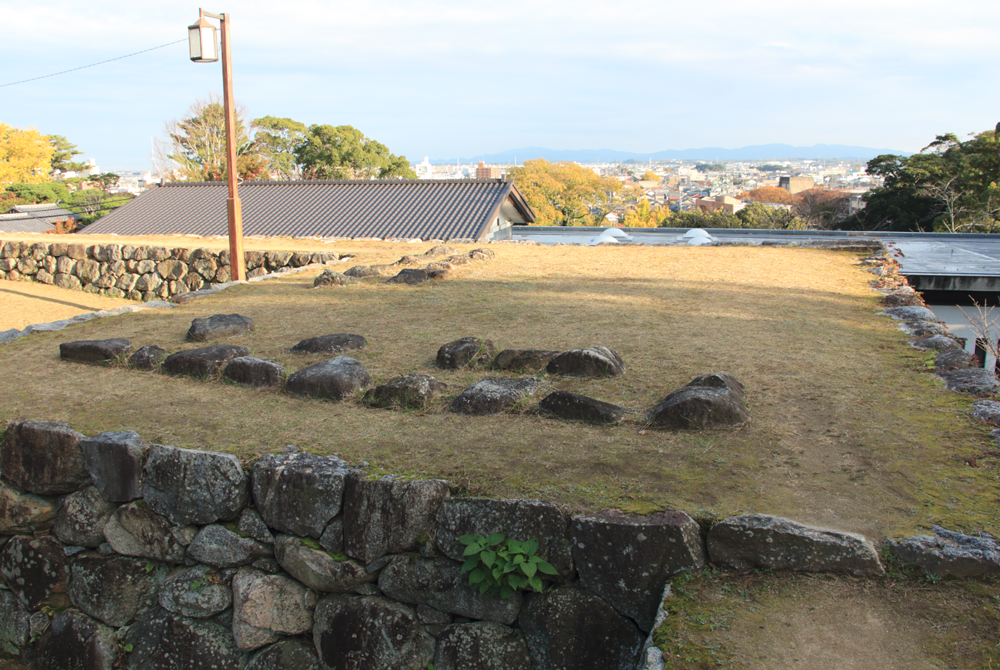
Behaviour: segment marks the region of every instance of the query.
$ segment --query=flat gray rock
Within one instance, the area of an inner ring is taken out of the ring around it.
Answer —
[[[360,335],[343,333],[339,333],[303,339],[290,349],[291,353],[326,354],[339,354],[364,348],[367,344],[367,339]]]
[[[404,670],[427,667],[433,660],[435,643],[419,623],[412,608],[383,598],[372,596],[353,597],[342,595],[333,595],[322,599],[316,609],[313,637],[320,660],[328,668],[342,670],[363,670],[380,668]]]
[[[493,360],[490,367],[494,369],[521,372],[536,372],[545,368],[550,361],[562,352],[532,349],[506,349],[501,351]]]
[[[106,432],[80,441],[80,447],[83,453],[85,468],[92,482],[104,499],[110,502],[124,503],[142,497],[143,493],[144,472],[143,467],[148,447],[137,433],[130,431]]]
[[[132,502],[120,507],[112,514],[104,528],[105,539],[115,552],[122,555],[140,557],[173,563],[183,563],[185,558],[185,545],[181,543],[174,531],[173,525],[163,517],[150,510],[144,503]]]
[[[899,329],[914,337],[924,337],[936,335],[947,335],[948,331],[946,327],[935,319],[934,321],[917,320],[913,321],[905,321],[899,325]]]
[[[235,520],[248,501],[250,494],[250,483],[235,455],[197,450],[182,449],[161,445],[151,445],[148,451],[145,466],[144,499],[152,510],[163,515],[178,525],[195,524],[201,525],[215,522]]]
[[[238,314],[217,314],[209,317],[194,319],[187,333],[187,340],[197,342],[207,342],[229,337],[247,334],[254,331],[254,324],[252,319]]]
[[[390,480],[369,481],[357,476],[347,478],[344,499],[344,531],[345,553],[366,564],[391,553],[400,553],[418,549],[420,537],[430,535],[438,512],[449,493],[448,483],[443,480],[394,481]]]
[[[157,369],[168,354],[166,350],[155,344],[150,344],[142,347],[130,356],[128,360],[128,365],[133,368],[141,370],[152,370]]]
[[[259,558],[271,557],[272,553],[271,547],[250,538],[246,538],[218,524],[210,524],[201,529],[187,548],[187,556],[195,561],[217,568],[231,568],[250,564]]]
[[[570,521],[555,504],[536,500],[514,500],[483,498],[462,498],[450,497],[445,500],[437,515],[438,526],[434,538],[437,548],[446,556],[457,561],[464,561],[465,545],[458,541],[459,537],[469,534],[487,537],[495,533],[502,533],[506,536],[521,541],[537,540],[539,544],[536,555],[550,563],[557,571],[561,580],[567,581],[574,576],[573,560],[568,530]]]
[[[473,337],[464,337],[444,344],[440,347],[436,356],[436,365],[443,369],[459,369],[467,367],[482,367],[488,365],[493,358],[497,355],[495,347],[491,341]]]
[[[594,346],[589,348],[566,351],[553,358],[546,366],[547,373],[558,375],[586,377],[609,377],[622,375],[625,371],[625,362],[615,351],[603,346]]]
[[[110,339],[79,341],[60,343],[60,359],[87,362],[112,361],[124,357],[132,347],[131,341],[124,338],[114,338]]]
[[[327,269],[314,279],[313,287],[337,286],[341,286],[360,283],[357,278]]]
[[[988,534],[982,533],[977,537],[946,530],[938,526],[933,526],[934,535],[915,536],[899,540],[887,540],[887,549],[901,562],[915,566],[922,574],[961,579],[978,578],[1000,574],[1000,541]]]
[[[940,351],[958,350],[962,349],[961,345],[955,340],[949,336],[935,334],[914,339],[910,341],[911,346],[918,349]]]
[[[230,608],[232,604],[232,591],[218,570],[204,565],[197,565],[174,573],[165,579],[159,588],[159,605],[169,611],[189,618],[210,618]]]
[[[992,400],[981,400],[973,403],[972,416],[982,421],[995,425],[1000,426],[1000,402]]]
[[[585,670],[600,669],[632,670],[635,666],[645,638],[632,621],[620,614],[599,597],[584,590],[567,585],[539,594],[527,594],[518,622],[529,647],[533,668],[569,670]]]
[[[621,423],[627,416],[627,411],[619,406],[575,393],[559,390],[548,395],[539,404],[539,408],[560,418],[595,423],[608,424]]]
[[[256,569],[243,567],[232,579],[233,601],[233,635],[238,647],[243,650],[253,650],[278,641],[282,635],[296,635],[308,632],[313,626],[313,612],[317,603],[316,595],[298,582],[286,576],[267,574]]]
[[[954,391],[968,393],[975,395],[990,395],[1000,389],[1000,383],[992,372],[982,368],[963,369],[939,371],[934,374],[944,380],[948,389]]]
[[[209,377],[219,372],[227,362],[234,358],[250,355],[250,350],[245,347],[230,345],[213,345],[208,347],[177,352],[166,357],[161,364],[164,371],[173,375],[178,375],[182,374],[201,377]]]
[[[89,480],[84,464],[83,454],[80,448],[80,440],[85,439],[84,435],[74,430],[67,423],[30,420],[12,422],[7,428],[0,450],[0,471],[5,479],[24,491],[44,495],[54,495],[70,493],[83,487]]]
[[[807,526],[781,517],[759,514],[728,517],[712,527],[708,535],[707,545],[710,561],[714,564],[740,570],[755,568],[809,572],[841,572],[859,576],[882,576],[884,571],[873,544],[861,535]]]
[[[223,371],[223,377],[239,384],[254,387],[273,387],[282,385],[284,369],[282,365],[277,362],[250,356],[244,356],[231,359],[226,365]]]
[[[398,274],[386,280],[385,284],[394,284],[417,285],[430,280],[437,280],[442,279],[448,274],[446,270],[430,270],[422,268],[409,268],[400,270]]]
[[[339,401],[359,391],[367,389],[371,384],[371,378],[368,372],[360,362],[348,356],[339,356],[318,363],[291,374],[286,383],[286,390],[295,395],[315,397]]]
[[[470,585],[468,575],[461,573],[459,563],[445,558],[427,559],[410,556],[396,556],[381,572],[378,582],[379,589],[389,598],[412,605],[426,605],[439,611],[479,620],[487,620],[509,625],[517,619],[521,604],[521,592],[516,590],[507,600],[488,593],[480,594],[479,589]]]
[[[651,630],[664,586],[670,576],[682,571],[700,568],[706,561],[699,525],[683,511],[668,511],[645,516],[628,514],[613,510],[605,510],[593,515],[575,517],[570,528],[574,560],[582,587],[601,597],[621,613],[636,622],[645,633]]]
[[[749,414],[744,403],[743,385],[730,375],[723,373],[715,373],[700,376],[690,382],[684,387],[670,393],[650,411],[647,418],[651,425],[676,430],[726,429],[739,427],[749,421]]]
[[[908,322],[913,321],[925,321],[938,322],[939,320],[935,314],[929,309],[925,307],[915,306],[901,306],[886,309],[881,313],[891,316],[892,318]]]
[[[157,603],[159,586],[166,576],[166,567],[162,564],[153,564],[148,561],[121,556],[81,555],[72,562],[69,592],[72,601],[80,610],[110,626],[119,627],[129,625],[143,613]]]
[[[498,414],[510,408],[520,400],[526,397],[533,395],[541,383],[540,379],[531,377],[519,379],[499,378],[488,378],[480,381],[467,388],[450,403],[449,410],[456,413],[481,416]]]
[[[429,375],[421,374],[409,374],[404,376],[395,378],[366,392],[363,401],[370,406],[383,408],[424,409],[434,398],[447,389],[448,385]]]
[[[377,574],[366,571],[365,566],[344,556],[334,556],[330,552],[304,544],[301,538],[280,534],[276,539],[274,550],[276,560],[285,571],[310,588],[320,592],[339,593],[354,593],[360,590],[363,585],[373,582],[377,579]]]
[[[281,532],[293,535],[320,538],[330,521],[341,512],[346,478],[351,471],[348,465],[339,458],[303,453],[282,454],[267,454],[253,466],[253,491],[254,503],[267,525]]]
[[[964,369],[979,367],[980,363],[974,354],[969,353],[962,349],[954,349],[956,350],[941,351],[936,354],[934,364],[935,369],[941,371]]]

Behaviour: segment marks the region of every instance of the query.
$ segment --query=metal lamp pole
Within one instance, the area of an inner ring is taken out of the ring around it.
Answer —
[[[228,14],[216,14],[199,9],[199,20],[188,28],[189,36],[190,59],[195,62],[214,62],[219,60],[219,53],[216,29],[205,17],[219,20],[222,34],[221,47],[221,55],[223,74],[223,91],[226,134],[226,143],[228,186],[227,212],[230,255],[231,280],[240,281],[246,278],[243,248],[242,217],[241,204],[238,193],[238,182],[235,103],[232,87],[232,74],[229,29],[230,18]]]

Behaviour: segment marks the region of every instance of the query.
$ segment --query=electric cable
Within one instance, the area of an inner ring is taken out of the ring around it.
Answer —
[[[119,60],[144,53],[163,48],[187,41],[187,39],[182,39],[176,41],[125,55],[91,64],[78,67],[54,73],[5,84],[0,84],[0,88],[29,82],[60,75]]]

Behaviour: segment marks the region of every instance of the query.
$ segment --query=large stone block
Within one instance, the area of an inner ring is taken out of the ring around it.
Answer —
[[[166,357],[162,363],[162,368],[169,374],[184,374],[199,377],[208,377],[219,372],[227,362],[237,357],[249,356],[250,352],[248,348],[239,346],[218,344],[207,347],[177,352]]]
[[[300,538],[279,534],[274,545],[275,557],[280,566],[291,575],[311,589],[322,592],[341,593],[351,593],[361,591],[364,585],[375,581],[378,576],[376,572],[368,572],[363,565],[344,556],[337,556],[314,546],[307,546]]]
[[[346,553],[366,564],[389,553],[400,553],[417,549],[422,536],[429,537],[438,511],[449,493],[448,483],[442,480],[395,481],[391,480],[367,481],[357,475],[347,478],[344,502],[344,533]]]
[[[45,526],[56,516],[57,510],[54,502],[32,494],[22,493],[4,481],[0,479],[0,536],[20,534],[29,534],[36,528]]]
[[[45,495],[54,495],[72,492],[82,487],[88,480],[79,443],[85,436],[74,430],[66,423],[27,420],[13,422],[8,426],[4,439],[0,456],[0,470],[6,479],[25,491]]]
[[[282,640],[263,649],[253,656],[246,670],[321,670],[315,651],[306,645],[302,640],[295,638]]]
[[[175,572],[165,579],[159,588],[159,605],[165,609],[182,616],[194,618],[207,618],[212,617],[228,609],[232,604],[232,589],[226,583],[219,571],[207,566],[199,565]]]
[[[625,373],[625,362],[615,351],[603,346],[594,346],[589,348],[566,351],[549,361],[546,367],[547,372],[558,375],[588,377],[600,377],[619,376]]]
[[[84,456],[85,467],[91,481],[104,499],[110,502],[124,503],[141,497],[143,493],[144,472],[143,468],[148,446],[143,442],[138,434],[132,431],[104,432],[80,441],[80,447]]]
[[[238,648],[246,650],[252,650],[277,641],[281,635],[297,635],[309,631],[313,626],[313,611],[318,603],[315,594],[294,580],[282,575],[270,575],[251,568],[241,568],[232,579],[233,601],[233,634]]]
[[[529,651],[523,635],[520,631],[492,622],[475,622],[466,624],[455,624],[446,627],[438,638],[434,661],[434,670],[530,670],[531,666]]]
[[[370,406],[387,408],[391,407],[423,409],[437,396],[447,388],[447,384],[436,379],[430,375],[418,374],[408,374],[393,379],[366,392],[363,401]]]
[[[415,612],[407,606],[374,596],[353,597],[333,594],[321,600],[316,610],[313,637],[320,660],[329,670],[409,670],[426,667],[433,659],[434,641],[423,629],[417,620]]]
[[[112,339],[66,342],[60,344],[60,359],[85,362],[112,361],[124,357],[132,347],[131,342],[124,338],[112,338]]]
[[[183,563],[185,558],[185,545],[180,542],[172,524],[163,517],[153,512],[141,500],[121,506],[112,514],[104,528],[105,538],[115,552],[123,555],[148,558],[171,563]]]
[[[250,356],[236,357],[229,361],[223,371],[223,377],[239,384],[254,387],[273,387],[282,385],[284,369],[282,365],[277,362]]]
[[[437,366],[446,369],[458,369],[471,366],[487,366],[496,355],[496,349],[492,341],[473,337],[464,337],[444,344],[440,347],[437,353],[436,360]]]
[[[341,510],[346,479],[350,471],[349,466],[337,457],[300,453],[288,454],[270,454],[263,457],[253,467],[253,491],[254,503],[267,525],[283,533],[320,538],[329,523]]]
[[[20,600],[11,591],[0,591],[0,654],[6,657],[19,657],[29,648],[30,632],[29,613]]]
[[[113,670],[116,666],[118,651],[114,629],[98,622],[83,614],[68,610],[56,616],[38,642],[35,663],[38,670]]]
[[[715,564],[740,570],[759,568],[812,572],[843,572],[857,576],[879,576],[885,573],[872,543],[860,535],[803,525],[781,517],[759,514],[728,517],[713,526],[709,532],[707,542],[710,561]]]
[[[128,625],[157,603],[159,586],[166,576],[166,570],[163,564],[154,564],[144,560],[120,556],[81,555],[75,558],[70,569],[71,576],[69,594],[74,604],[82,611],[106,624],[116,627]]]
[[[129,652],[125,666],[127,670],[177,670],[181,668],[221,670],[245,670],[248,655],[237,647],[230,630],[219,624],[209,620],[188,618],[156,608],[149,611],[128,629],[125,640]]]
[[[685,386],[669,394],[650,411],[648,420],[652,425],[672,429],[690,429],[694,430],[726,428],[736,428],[746,423],[750,418],[744,403],[743,385],[730,375],[723,373],[714,373],[700,376],[690,382]]]
[[[342,400],[354,393],[368,388],[371,384],[371,378],[368,372],[360,362],[348,356],[337,356],[298,371],[289,376],[286,383],[286,391],[296,395],[317,397],[333,400]]]
[[[102,530],[117,506],[104,500],[98,490],[92,485],[64,497],[52,529],[53,533],[63,544],[95,548],[106,541]]]
[[[705,554],[699,525],[684,512],[670,511],[644,516],[627,514],[614,510],[605,510],[593,515],[575,517],[572,522],[572,540],[573,554],[582,587],[601,597],[621,613],[635,621],[644,632],[651,629],[665,584],[671,574],[704,566]]]
[[[381,591],[388,597],[401,602],[416,605],[426,605],[440,611],[479,620],[487,620],[509,625],[517,619],[521,604],[521,593],[517,590],[507,600],[488,593],[481,594],[478,589],[469,584],[468,575],[460,572],[461,565],[448,559],[422,559],[412,555],[396,556],[380,574],[378,584]]]
[[[522,372],[536,372],[545,368],[550,361],[561,353],[557,351],[530,349],[519,350],[515,349],[505,349],[500,352],[491,363],[491,368],[495,369]]]
[[[542,594],[528,594],[518,620],[531,653],[533,670],[634,670],[645,638],[632,621],[622,615],[600,598],[586,591],[566,585]]]
[[[252,319],[238,314],[217,314],[204,318],[197,318],[193,320],[187,334],[188,341],[205,342],[250,333],[254,331],[254,324]]]
[[[535,500],[512,500],[481,498],[447,498],[437,515],[438,526],[434,539],[439,550],[451,559],[458,561],[464,560],[463,554],[466,546],[458,541],[459,536],[470,534],[486,537],[495,533],[502,533],[508,537],[522,541],[537,540],[539,545],[536,555],[550,563],[558,572],[562,580],[571,579],[574,573],[573,562],[568,534],[569,520],[554,504]]]
[[[44,606],[58,607],[67,605],[67,561],[61,544],[52,537],[31,538],[23,536],[16,536],[6,543],[0,553],[0,571],[9,587],[30,610],[37,610]]]
[[[303,339],[289,350],[293,353],[324,354],[339,354],[349,351],[359,350],[367,346],[367,339],[360,335],[343,333],[339,333]]]
[[[511,408],[519,401],[534,394],[542,381],[536,377],[518,379],[506,378],[490,378],[484,379],[463,390],[449,405],[449,410],[461,414],[482,416],[498,414]]]
[[[177,524],[208,524],[219,520],[228,521],[236,519],[249,500],[249,481],[236,457],[229,454],[183,449],[153,444],[148,451],[145,466],[144,499],[151,509],[165,516]]]
[[[269,546],[252,539],[242,537],[237,533],[217,524],[211,524],[202,528],[188,547],[187,552],[188,557],[198,562],[218,568],[230,568],[249,564],[260,558],[271,556],[272,551]]]
[[[933,535],[912,536],[901,540],[888,540],[886,549],[901,562],[915,566],[923,575],[933,575],[938,577],[963,579],[978,578],[1000,574],[1000,541],[985,532],[975,536],[949,531],[938,526],[933,526]]]
[[[558,390],[545,397],[539,404],[539,408],[561,418],[596,423],[605,423],[609,424],[622,422],[627,417],[627,412],[623,407],[578,394],[566,391]]]

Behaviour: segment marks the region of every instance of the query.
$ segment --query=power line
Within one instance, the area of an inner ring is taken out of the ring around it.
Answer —
[[[29,82],[60,75],[119,60],[144,53],[159,49],[186,41],[186,39],[182,39],[176,41],[147,49],[103,61],[70,69],[46,75],[0,85],[0,88]]]

